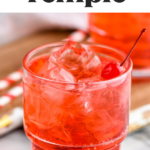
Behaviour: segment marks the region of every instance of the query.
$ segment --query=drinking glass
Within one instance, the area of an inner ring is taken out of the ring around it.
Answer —
[[[61,42],[59,43],[49,44],[37,48],[31,51],[24,57],[23,64],[23,85],[24,91],[23,95],[24,111],[24,128],[26,134],[32,143],[32,150],[50,150],[54,149],[67,150],[116,150],[120,150],[120,144],[126,136],[128,131],[129,111],[129,107],[131,87],[131,77],[132,63],[129,58],[124,65],[126,71],[121,75],[115,78],[108,80],[96,82],[82,83],[68,83],[50,80],[36,74],[29,69],[29,66],[32,61],[40,57],[50,56],[55,51],[64,46],[65,42]],[[126,55],[122,52],[113,48],[103,45],[92,43],[81,43],[83,47],[94,51],[100,57],[104,59],[113,58],[121,62],[125,59]]]
[[[150,13],[93,13],[89,14],[89,29],[94,42],[98,42],[98,43],[107,45],[123,50],[127,55],[135,42],[140,32],[143,28],[146,28],[147,30],[142,36],[131,55],[130,55],[134,65],[133,66],[133,71],[132,73],[133,79],[142,80],[149,80],[150,78],[150,26]]]

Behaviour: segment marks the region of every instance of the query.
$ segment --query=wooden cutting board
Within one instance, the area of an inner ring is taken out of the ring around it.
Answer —
[[[72,31],[44,31],[29,36],[21,39],[9,44],[0,47],[0,79],[1,79],[10,73],[19,69],[20,67],[21,69],[22,61],[22,60],[26,53],[30,51],[32,49],[38,46],[49,43],[57,42],[67,37]],[[131,98],[131,108],[132,110],[137,108],[146,104],[150,104],[150,82],[147,82],[143,83],[137,83],[132,85]],[[19,97],[10,104],[5,107],[0,109],[0,115],[1,115],[7,111],[9,109],[10,109],[15,106],[22,106],[22,102],[21,97]]]
[[[0,47],[0,80],[7,76],[9,74],[21,68],[22,64],[23,56],[24,58],[25,54],[34,48],[38,47],[38,46],[50,43],[58,42],[63,39],[67,37],[72,31],[41,31],[43,32],[36,33],[27,37],[23,38],[11,43]],[[11,102],[11,103],[0,109],[0,116],[2,116],[7,112],[14,108],[16,106],[22,106],[22,96],[20,96]],[[0,92],[0,96],[10,89],[11,87],[8,89],[7,89],[1,93]]]

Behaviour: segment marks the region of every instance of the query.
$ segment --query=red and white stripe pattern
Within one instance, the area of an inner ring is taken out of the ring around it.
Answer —
[[[22,75],[21,74],[21,70],[17,70],[19,71],[16,71],[10,74],[5,78],[2,80],[0,80],[0,91],[1,91],[7,88],[14,83],[15,83],[21,80]]]
[[[0,97],[0,108],[11,102],[12,100],[19,96],[23,93],[23,88],[21,83],[20,85],[18,85],[14,87],[10,90],[4,95]],[[14,72],[9,75],[9,76],[4,79],[0,81],[0,90],[2,90],[8,87],[12,84],[21,80],[21,70]],[[72,33],[68,36],[69,37],[63,40],[72,40],[78,42],[80,42],[85,39],[87,35],[84,31],[79,30],[77,31],[76,31]]]
[[[75,41],[76,42],[80,42],[86,38],[87,37],[87,33],[86,32],[81,30],[76,30],[78,31],[73,32],[65,39],[64,40],[64,41],[69,40]]]
[[[0,108],[6,105],[19,96],[23,94],[23,89],[22,84],[20,84],[14,87],[10,90],[4,95],[0,97]],[[11,74],[6,78],[0,81],[0,91],[8,87],[12,84],[20,80],[21,80],[21,70],[20,70],[18,71],[17,71]],[[9,127],[1,129],[0,134],[0,136],[18,127],[22,125],[22,123],[23,115],[21,115],[23,111],[21,109],[19,113],[17,111],[15,118],[16,119],[12,119],[13,122]],[[87,34],[83,31],[76,31],[72,33],[71,33],[68,38],[64,39],[67,40],[72,40],[78,42],[80,42],[86,38]],[[15,117],[12,114],[13,118]]]
[[[20,84],[14,87],[10,90],[4,95],[0,97],[0,108],[4,106],[9,103],[17,97],[21,95],[23,93],[23,89],[22,84]]]

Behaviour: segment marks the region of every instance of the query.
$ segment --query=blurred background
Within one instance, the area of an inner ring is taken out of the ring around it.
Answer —
[[[145,14],[133,13],[124,13],[122,14],[118,13],[104,14],[100,13],[96,14],[74,13],[48,13],[44,14],[36,13],[24,13],[20,14],[10,13],[0,14],[0,148],[3,150],[26,150],[31,148],[30,143],[24,133],[22,125],[23,120],[22,101],[21,67],[23,58],[27,52],[36,47],[49,43],[57,42],[66,38],[78,41],[85,41],[96,42],[114,47],[122,50],[127,53],[128,53],[136,39],[142,29],[146,27],[147,31],[138,44],[131,56],[134,64],[133,77],[133,82],[131,92],[131,94],[130,127],[129,125],[130,133],[123,143],[122,146],[122,150],[150,150],[150,71],[150,13]]]

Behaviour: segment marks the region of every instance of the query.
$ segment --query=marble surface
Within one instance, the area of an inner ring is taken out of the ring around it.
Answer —
[[[20,128],[2,137],[0,137],[0,150],[31,150],[31,146],[30,142],[25,135],[25,134],[22,128]],[[138,131],[128,135],[126,139],[123,141],[122,145],[121,150],[150,150],[150,126],[148,126]]]

